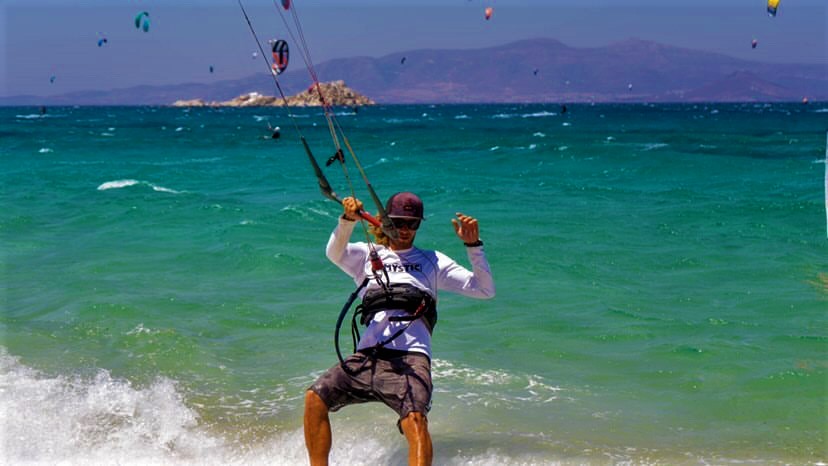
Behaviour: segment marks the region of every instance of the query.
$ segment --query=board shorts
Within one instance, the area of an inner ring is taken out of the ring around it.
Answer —
[[[358,351],[345,359],[346,370],[338,363],[321,375],[309,389],[316,393],[323,401],[331,412],[336,412],[346,405],[377,401],[382,402],[395,411],[401,420],[414,411],[425,415],[430,410],[432,393],[431,362],[426,354],[383,349],[369,351]]]

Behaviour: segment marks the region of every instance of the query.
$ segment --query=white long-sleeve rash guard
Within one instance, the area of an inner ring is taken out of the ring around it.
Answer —
[[[407,283],[427,292],[437,301],[437,290],[444,290],[475,298],[486,299],[494,297],[495,288],[489,265],[482,247],[467,247],[468,257],[472,266],[471,272],[441,252],[424,250],[414,247],[404,250],[393,251],[389,248],[379,245],[375,246],[392,283]],[[332,233],[326,248],[326,256],[360,285],[367,275],[373,277],[369,256],[370,251],[367,242],[348,243],[356,223],[340,218],[339,223]],[[403,309],[377,312],[358,342],[358,349],[370,348],[386,340],[409,322],[391,322],[388,317],[407,314]],[[431,335],[423,319],[416,319],[403,333],[384,346],[390,349],[422,353],[431,357]],[[380,286],[372,278],[363,293],[370,289],[376,289]]]

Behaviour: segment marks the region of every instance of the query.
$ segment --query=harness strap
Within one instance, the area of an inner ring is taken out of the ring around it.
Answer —
[[[351,294],[339,314],[335,327],[334,342],[337,355],[340,362],[343,368],[346,368],[341,352],[339,342],[339,337],[341,326],[345,317],[362,289],[366,287],[371,277],[366,277],[363,281]],[[352,331],[354,327],[352,324]]]

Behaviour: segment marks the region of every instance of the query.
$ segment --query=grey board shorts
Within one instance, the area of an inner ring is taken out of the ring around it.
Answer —
[[[309,389],[319,395],[330,411],[335,412],[346,405],[376,401],[382,402],[398,413],[400,421],[413,411],[425,414],[430,410],[432,390],[431,363],[427,355],[416,353],[381,349],[377,351],[359,351],[345,359],[346,370],[338,363],[321,375]]]

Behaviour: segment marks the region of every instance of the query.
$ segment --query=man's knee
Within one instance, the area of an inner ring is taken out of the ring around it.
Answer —
[[[406,435],[415,434],[428,434],[428,422],[425,414],[418,412],[411,412],[406,417],[401,420],[400,424],[403,431]]]
[[[317,415],[322,414],[327,414],[328,410],[327,406],[320,396],[312,390],[307,390],[305,396],[305,411],[308,415],[312,413]]]

